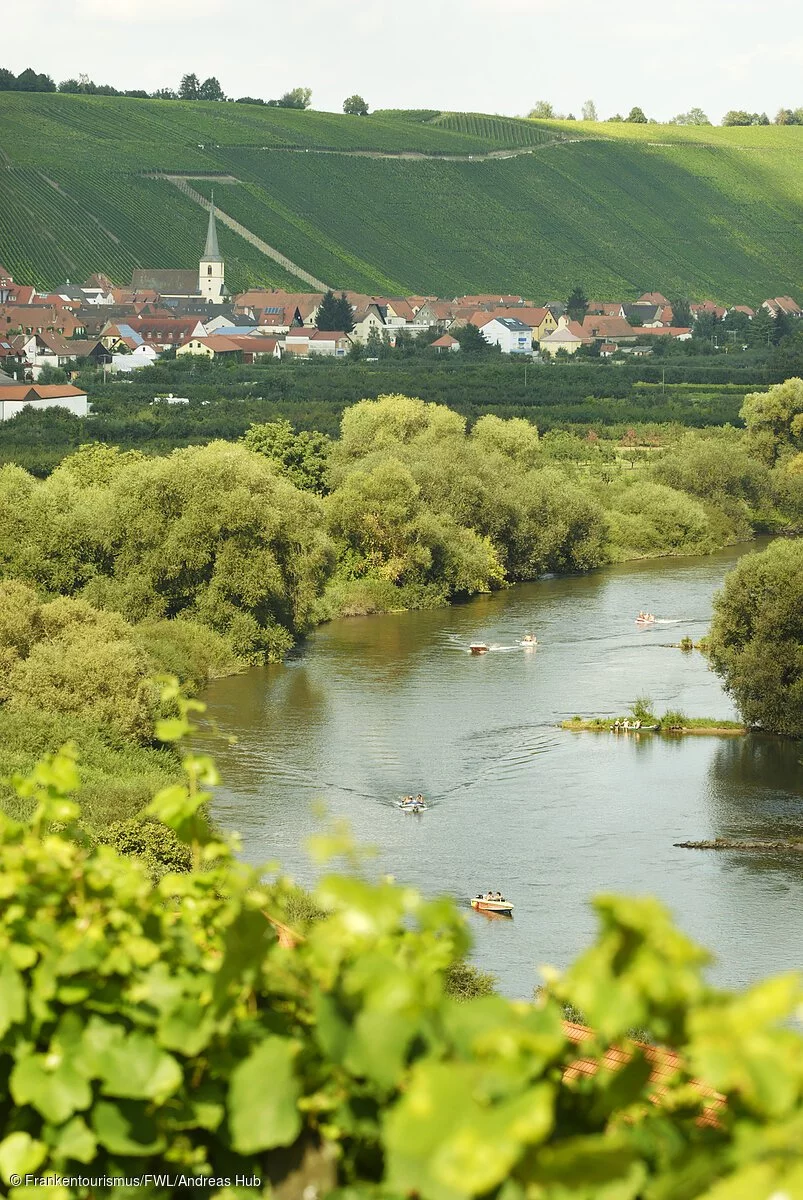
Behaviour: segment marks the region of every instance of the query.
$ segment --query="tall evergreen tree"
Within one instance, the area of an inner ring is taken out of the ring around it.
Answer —
[[[338,317],[338,323],[335,328],[348,333],[352,331],[354,327],[353,316],[353,309],[344,292],[336,301]]]
[[[340,302],[329,289],[324,296],[315,319],[316,326],[319,330],[330,331],[336,331],[342,328],[338,323],[342,316],[340,309]]]
[[[567,301],[567,314],[571,320],[582,321],[584,318],[588,309],[589,301],[582,287],[578,285],[574,288]]]

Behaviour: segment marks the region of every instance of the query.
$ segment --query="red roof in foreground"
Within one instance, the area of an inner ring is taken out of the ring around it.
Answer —
[[[32,400],[41,399],[63,398],[67,399],[86,397],[87,393],[71,385],[63,384],[43,385],[26,383],[18,384],[0,385],[0,401],[22,400],[28,398]]]
[[[667,1090],[667,1083],[682,1066],[682,1059],[676,1052],[666,1048],[636,1041],[632,1041],[624,1046],[608,1047],[602,1054],[578,1059],[567,1067],[563,1075],[563,1081],[568,1082],[595,1075],[601,1067],[613,1072],[626,1066],[637,1053],[641,1053],[651,1066],[650,1080],[655,1086],[650,1097],[653,1103],[660,1104]],[[704,1102],[696,1123],[701,1126],[717,1127],[719,1123],[716,1113],[725,1106],[725,1096],[698,1080],[694,1080],[691,1085]],[[564,1020],[563,1029],[568,1039],[576,1045],[595,1040],[594,1031],[588,1027]]]
[[[433,346],[447,348],[459,344],[458,340],[448,333],[447,332],[430,344]]]

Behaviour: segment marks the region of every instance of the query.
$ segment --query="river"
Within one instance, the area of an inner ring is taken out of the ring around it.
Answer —
[[[603,569],[588,575],[547,579],[440,610],[334,621],[318,630],[286,663],[218,681],[206,692],[210,718],[239,744],[214,748],[226,783],[215,792],[214,815],[221,825],[242,835],[244,857],[255,864],[278,858],[301,884],[315,879],[303,843],[322,823],[315,803],[323,802],[329,815],[347,818],[358,840],[378,848],[374,869],[463,903],[479,890],[498,889],[516,903],[512,921],[466,911],[474,936],[473,962],[497,975],[501,992],[528,997],[539,980],[538,964],[566,965],[593,937],[595,922],[587,901],[597,892],[655,894],[668,905],[682,928],[714,953],[711,980],[735,988],[765,975],[802,965],[803,855],[676,850],[672,843],[721,836],[764,840],[803,834],[803,747],[762,736],[664,738],[651,735],[571,733],[557,727],[568,716],[624,713],[635,696],[650,695],[659,713],[671,707],[692,716],[735,717],[731,703],[700,653],[684,653],[670,643],[707,632],[714,595],[731,565],[755,543],[702,558],[648,560]],[[394,802],[404,793],[422,791],[429,811],[419,816],[400,813]],[[643,607],[662,618],[653,628],[637,629],[633,617]],[[493,651],[477,658],[467,653],[471,640],[485,640]],[[517,642],[530,629],[539,637],[538,649],[524,649]]]

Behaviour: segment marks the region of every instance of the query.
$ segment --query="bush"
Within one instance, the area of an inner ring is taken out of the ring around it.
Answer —
[[[797,737],[803,736],[803,542],[776,540],[762,553],[745,556],[727,576],[724,587],[715,597],[714,614],[707,650],[712,667],[723,679],[726,689],[732,696],[744,720],[769,731]]]
[[[633,719],[640,721],[646,724],[653,724],[657,722],[657,718],[654,711],[654,702],[651,697],[643,695],[636,698],[629,707],[629,711]]]

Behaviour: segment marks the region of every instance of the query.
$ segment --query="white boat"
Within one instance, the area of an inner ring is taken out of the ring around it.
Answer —
[[[490,648],[486,643],[472,643],[469,648],[471,654],[478,655],[488,652]]]
[[[534,647],[538,644],[536,636],[533,634],[526,634],[521,640],[521,645],[527,647]]]
[[[397,801],[397,805],[402,811],[407,812],[419,813],[425,811],[427,807],[423,800],[414,800],[408,801],[403,800]]]
[[[494,899],[489,896],[481,896],[472,897],[470,901],[471,907],[479,911],[511,914],[515,905],[503,898]]]

